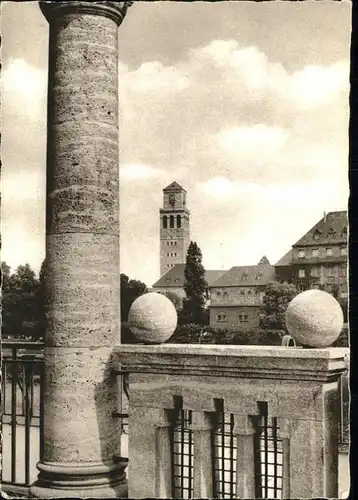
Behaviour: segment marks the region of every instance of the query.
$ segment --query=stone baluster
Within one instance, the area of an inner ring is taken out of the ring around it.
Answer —
[[[31,489],[31,495],[39,498],[58,497],[113,497],[126,496],[127,490],[123,463],[120,459],[121,421],[111,416],[117,405],[117,379],[112,374],[112,350],[120,344],[119,291],[119,183],[118,146],[118,29],[127,11],[127,2],[66,1],[62,2],[40,2],[40,7],[50,25],[49,48],[47,159],[47,209],[46,232],[47,285],[48,306],[45,342],[44,455],[38,466],[38,480]]]
[[[236,498],[255,498],[255,461],[254,438],[256,430],[251,418],[246,415],[242,415],[234,414],[234,427],[233,432],[237,439],[237,461],[236,484]]]
[[[194,498],[213,498],[213,463],[212,450],[213,422],[212,413],[193,411],[192,416],[192,422],[190,427],[193,432],[194,448]]]
[[[172,495],[171,460],[170,431],[171,421],[170,412],[163,409],[132,407],[129,413],[130,428],[129,433],[129,470],[128,475],[133,479],[130,481],[129,494],[129,498],[170,498]]]
[[[282,439],[282,499],[290,499],[290,439],[289,422],[287,418],[278,418],[277,423],[280,430],[280,436]]]

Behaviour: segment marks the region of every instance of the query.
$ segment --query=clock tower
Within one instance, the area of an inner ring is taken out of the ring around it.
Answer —
[[[186,256],[190,241],[189,222],[190,213],[186,206],[186,192],[178,183],[174,181],[163,190],[163,208],[160,209],[160,275],[161,277],[177,264],[185,264],[186,260]]]

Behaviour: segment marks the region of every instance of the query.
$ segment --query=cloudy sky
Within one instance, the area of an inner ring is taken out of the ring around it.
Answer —
[[[327,2],[200,2],[186,3],[160,2],[135,2],[120,29],[120,95],[122,114],[120,135],[121,155],[121,271],[150,285],[159,278],[159,210],[162,200],[162,189],[175,179],[188,190],[188,205],[191,211],[191,238],[201,246],[206,269],[229,268],[234,265],[255,264],[264,253],[274,264],[295,241],[322,217],[323,212],[346,209],[348,193],[349,53],[351,10],[349,2]],[[14,267],[29,261],[37,272],[45,253],[45,147],[48,25],[35,2],[2,2],[3,41],[2,62],[2,259]]]

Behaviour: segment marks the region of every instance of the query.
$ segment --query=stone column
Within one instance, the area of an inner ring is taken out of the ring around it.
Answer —
[[[212,452],[213,448],[212,437],[213,429],[212,414],[207,412],[202,412],[194,411],[192,415],[192,423],[190,427],[194,435],[194,498],[213,498],[213,463]]]
[[[236,484],[236,497],[250,499],[255,498],[255,462],[254,437],[256,430],[250,417],[246,415],[242,415],[234,414],[234,428],[233,432],[237,437],[237,461]]]
[[[125,15],[128,2],[67,1],[63,2],[40,2],[40,6],[50,25],[48,100],[46,255],[48,308],[45,347],[44,456],[38,466],[39,472],[38,480],[31,489],[31,495],[39,498],[60,497],[117,497],[126,495],[124,465],[120,459],[121,420],[112,418],[112,411],[117,409],[117,393],[116,377],[112,375],[112,349],[120,344],[119,291],[119,177],[118,144],[118,28]]]

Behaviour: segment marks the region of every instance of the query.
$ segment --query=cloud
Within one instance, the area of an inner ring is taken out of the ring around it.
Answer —
[[[166,173],[164,171],[147,165],[139,164],[127,164],[120,167],[120,176],[121,180],[137,181],[138,180],[147,180],[151,178],[163,177]]]

